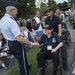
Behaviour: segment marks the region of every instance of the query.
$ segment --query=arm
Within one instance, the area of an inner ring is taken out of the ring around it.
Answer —
[[[41,24],[42,22],[43,21],[39,21],[41,20],[37,17],[36,16],[35,20],[39,26]]]
[[[37,24],[39,25],[43,22],[41,21],[38,23]]]
[[[3,47],[4,46],[8,49],[9,49],[8,44],[7,46],[6,39],[4,37],[2,40]]]
[[[60,23],[58,26],[58,35],[61,36],[62,32],[62,27]]]
[[[59,37],[57,33],[54,33],[56,40],[57,46],[56,47],[52,49],[52,53],[57,51],[58,49],[59,51],[59,47],[60,49],[63,45],[62,39]]]
[[[58,35],[61,36],[62,32],[62,27],[61,22],[58,16],[56,19],[57,20],[58,28]]]
[[[19,41],[21,43],[25,44],[29,44],[30,46],[30,47],[38,45],[37,43],[33,43],[25,39],[21,36],[22,34],[16,22],[13,22],[11,26],[11,30],[17,41]]]
[[[63,46],[63,44],[64,43],[60,42],[55,49],[57,50]]]
[[[63,45],[63,43],[61,41],[53,50],[52,48],[52,53],[57,51],[58,49],[59,51],[59,47],[60,49]]]
[[[9,51],[9,48],[7,44],[4,44],[4,45]]]
[[[44,37],[45,37],[43,33],[42,37],[38,40],[38,42],[41,46],[42,43],[44,43]]]
[[[36,43],[33,43],[25,39],[21,36],[17,36],[16,38],[18,42],[20,42],[24,44],[30,44],[28,45],[32,46]]]

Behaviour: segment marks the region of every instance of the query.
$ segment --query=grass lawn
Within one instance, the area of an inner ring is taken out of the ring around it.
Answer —
[[[17,64],[7,75],[21,75],[19,73],[18,66]]]
[[[36,47],[28,53],[28,63],[31,64],[32,64],[32,66],[30,70],[30,75],[35,75],[37,72],[37,63],[36,59],[37,53],[40,51],[38,49],[40,48]],[[6,75],[19,75],[18,65],[17,65]]]

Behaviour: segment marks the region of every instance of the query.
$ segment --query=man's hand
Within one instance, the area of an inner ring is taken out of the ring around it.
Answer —
[[[39,43],[37,42],[32,44],[34,45],[32,46],[39,46]]]
[[[57,51],[57,49],[55,48],[53,49],[52,49],[51,53],[53,53]]]
[[[61,33],[59,33],[58,36],[61,37]]]
[[[53,49],[52,49],[51,53],[55,52],[60,49],[63,45],[63,43],[61,42],[56,46],[58,47],[56,47]]]
[[[39,46],[39,43],[37,41],[36,43],[30,42],[29,46],[31,47],[35,46]]]

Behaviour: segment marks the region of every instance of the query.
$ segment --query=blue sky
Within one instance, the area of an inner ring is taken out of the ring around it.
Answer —
[[[69,1],[67,0],[54,0],[58,3],[61,3],[65,1]]]

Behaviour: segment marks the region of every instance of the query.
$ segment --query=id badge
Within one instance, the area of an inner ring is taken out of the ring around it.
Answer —
[[[47,50],[52,50],[52,46],[50,45],[48,45],[47,48]]]

